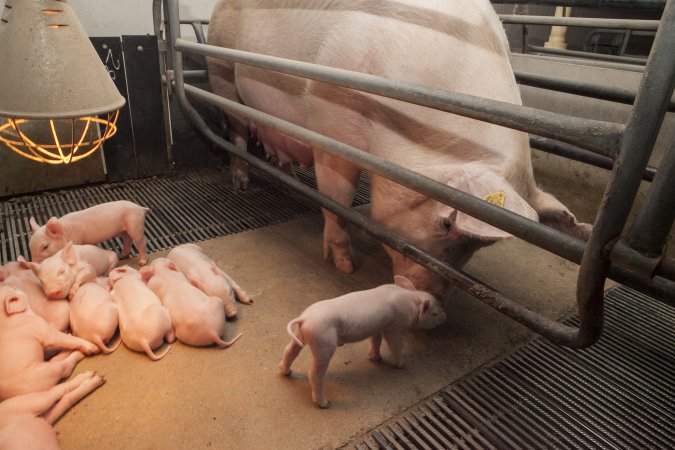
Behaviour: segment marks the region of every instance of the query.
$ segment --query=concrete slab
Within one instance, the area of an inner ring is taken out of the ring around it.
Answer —
[[[144,355],[121,347],[111,355],[88,357],[77,366],[75,374],[92,369],[106,375],[107,383],[75,407],[57,425],[62,449],[229,448],[336,448],[459,379],[509,353],[533,336],[526,329],[468,296],[454,293],[444,302],[449,318],[445,325],[432,331],[414,333],[406,339],[407,368],[398,371],[387,363],[388,351],[384,349],[384,362],[375,364],[367,360],[367,342],[343,346],[335,353],[327,377],[327,395],[333,405],[326,411],[312,405],[307,374],[311,356],[306,349],[294,364],[291,378],[280,376],[277,366],[287,341],[286,324],[312,302],[390,282],[390,261],[379,245],[360,232],[353,235],[361,263],[355,274],[345,275],[322,260],[321,239],[323,218],[317,216],[200,243],[205,251],[255,299],[254,306],[239,305],[239,318],[228,325],[227,338],[243,331],[243,336],[231,349],[193,348],[176,342],[163,360],[153,363]],[[553,317],[563,317],[572,311],[576,266],[512,239],[480,251],[469,264],[468,271],[519,299],[529,307]]]

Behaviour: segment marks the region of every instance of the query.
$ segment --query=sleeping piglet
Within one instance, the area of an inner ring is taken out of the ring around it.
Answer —
[[[118,306],[120,336],[123,343],[132,350],[146,353],[153,361],[157,361],[166,355],[170,349],[170,345],[160,354],[156,354],[152,351],[161,346],[166,338],[167,343],[175,342],[175,334],[172,327],[169,311],[163,306],[155,293],[147,287],[141,278],[140,272],[126,265],[112,270],[108,276],[113,289],[112,294]]]
[[[111,349],[105,345],[113,338],[118,326],[118,308],[109,290],[94,281],[81,285],[70,302],[70,323],[73,334],[96,344],[104,355],[113,352],[121,342],[121,338]]]
[[[62,379],[70,375],[75,365],[85,356],[99,352],[97,346],[83,339],[59,331],[49,326],[45,320],[32,311],[24,292],[10,285],[2,284],[0,288],[0,398],[5,399],[26,393],[47,390],[54,386]],[[45,362],[45,351],[50,349],[75,350],[71,352],[62,352]]]
[[[32,262],[30,267],[40,280],[48,297],[54,299],[71,298],[83,283],[96,280],[97,276],[106,276],[117,264],[118,260],[117,255],[113,251],[100,248],[94,245],[74,245],[69,241],[65,247],[39,264]]]
[[[68,329],[69,323],[69,302],[66,300],[49,300],[46,295],[39,279],[32,271],[29,263],[19,256],[16,262],[10,262],[0,267],[0,281],[13,286],[24,292],[27,296],[31,309],[38,315],[45,319],[49,325],[60,331],[64,332]]]
[[[229,347],[239,338],[241,334],[229,341],[224,341],[222,337],[225,330],[225,313],[222,301],[218,297],[209,296],[190,283],[182,272],[178,270],[176,264],[169,259],[160,257],[156,259],[148,266],[141,268],[141,276],[151,290],[156,293],[165,307],[169,310],[176,337],[180,341],[191,346],[206,346],[214,344],[221,348]]]
[[[402,355],[405,331],[411,329],[431,329],[445,322],[446,315],[439,303],[431,294],[416,290],[414,285],[406,277],[396,275],[394,284],[383,285],[369,290],[354,292],[333,299],[321,301],[311,305],[297,318],[288,323],[287,330],[292,339],[286,347],[279,368],[284,375],[290,375],[292,364],[305,344],[309,345],[313,356],[313,361],[308,376],[311,385],[313,401],[321,408],[329,408],[329,403],[324,394],[324,377],[330,361],[337,347],[347,343],[355,342],[370,338],[369,359],[374,360],[381,360],[380,347],[382,339],[386,341],[393,357],[393,364],[399,368],[403,367]],[[297,334],[293,334],[292,327],[298,325]]]
[[[242,304],[252,304],[251,300],[243,289],[223,271],[206,255],[197,244],[184,244],[173,248],[166,257],[174,262],[180,271],[184,273],[189,281],[208,295],[220,298],[225,307],[227,318],[236,317],[237,311],[234,301],[236,296]]]
[[[93,372],[86,372],[76,376],[72,379],[54,386],[47,390],[20,395],[4,401],[0,405],[0,446],[3,450],[44,449],[58,449],[57,432],[52,426],[61,416],[82,399],[105,382],[104,378]]]
[[[58,218],[52,216],[44,226],[39,226],[32,216],[29,221],[33,233],[30,240],[31,261],[39,263],[48,257],[53,255],[70,241],[76,244],[98,244],[119,235],[123,235],[123,248],[121,254],[122,259],[130,254],[132,241],[136,244],[139,254],[138,263],[143,266],[147,261],[146,242],[144,234],[145,215],[149,209],[128,201],[114,201],[97,205],[83,210],[70,213]]]

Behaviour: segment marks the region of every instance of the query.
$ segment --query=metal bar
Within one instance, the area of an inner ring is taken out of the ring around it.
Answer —
[[[632,105],[637,94],[637,90],[577,81],[525,72],[519,71],[514,71],[516,81],[520,84],[540,88],[549,89],[572,94],[581,95],[592,98],[613,101],[619,103]],[[668,106],[668,111],[675,111],[675,99],[671,99]]]
[[[593,153],[572,145],[563,143],[555,140],[534,136],[530,136],[530,147],[553,154],[608,170],[612,170],[615,161],[610,158]],[[651,182],[654,178],[657,171],[652,167],[647,167],[643,175],[642,179]]]
[[[644,66],[641,66],[629,64],[624,64],[606,61],[602,61],[585,59],[568,57],[564,58],[563,57],[543,55],[528,54],[524,52],[517,55],[520,57],[536,59],[547,61],[557,62],[569,64],[571,63],[595,67],[644,73]]]
[[[432,108],[559,140],[584,147],[607,156],[613,155],[617,150],[623,128],[622,124],[584,119],[536,109],[406,82],[350,71],[231,49],[200,44],[178,39],[174,42],[176,50],[231,60],[236,62],[307,78],[400,100],[415,104]]]
[[[579,337],[582,342],[593,343],[599,336],[602,328],[603,314],[603,298],[604,284],[610,268],[610,253],[612,245],[620,235],[626,222],[666,112],[667,106],[672,94],[675,81],[675,55],[672,51],[675,46],[675,0],[668,0],[654,42],[636,100],[627,124],[620,152],[614,167],[612,179],[606,189],[592,233],[585,250],[578,276],[577,289],[578,310],[581,324]]]
[[[658,20],[611,19],[605,18],[567,17],[538,16],[522,15],[508,15],[504,14],[499,16],[500,20],[505,24],[549,25],[553,25],[575,27],[583,27],[613,29],[624,29],[650,31],[656,31],[659,24]]]
[[[615,62],[639,65],[644,65],[648,59],[644,58],[611,55],[580,51],[568,50],[546,47],[527,45],[528,51],[557,55],[577,57],[580,58],[592,59]]]
[[[206,39],[202,25],[202,22],[198,21],[192,21],[191,24],[196,37],[198,43],[206,44]]]
[[[675,143],[671,143],[670,148],[659,165],[659,169],[646,199],[637,217],[626,235],[625,240],[630,247],[649,257],[661,256],[675,218],[675,199],[673,195],[675,191]]]
[[[580,6],[598,8],[617,8],[640,9],[648,9],[659,10],[663,9],[666,4],[666,0],[491,0],[491,4],[533,4],[540,5],[563,6],[571,7]]]

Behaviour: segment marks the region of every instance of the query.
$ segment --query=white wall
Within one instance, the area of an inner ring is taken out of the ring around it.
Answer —
[[[76,13],[87,33],[91,36],[112,36],[153,34],[152,9],[152,0],[70,0],[69,3]],[[182,19],[209,19],[215,0],[180,0],[180,15]],[[192,35],[188,28],[184,28],[185,37],[189,39]],[[0,11],[4,6],[5,0],[0,0]]]

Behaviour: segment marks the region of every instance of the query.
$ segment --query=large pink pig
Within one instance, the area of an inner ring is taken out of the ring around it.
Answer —
[[[395,275],[395,284],[384,285],[369,290],[353,292],[334,299],[321,301],[311,305],[297,318],[288,323],[287,330],[292,339],[286,348],[279,366],[283,375],[290,375],[292,363],[305,345],[309,345],[313,359],[308,375],[312,390],[313,401],[321,408],[329,408],[329,403],[324,394],[324,377],[331,359],[338,346],[370,338],[369,359],[376,361],[381,359],[380,346],[384,338],[392,354],[394,366],[403,368],[403,358],[404,334],[409,329],[431,329],[445,322],[446,315],[436,298],[425,292],[416,290],[412,282],[401,276]],[[298,325],[297,332],[293,334],[292,327]]]
[[[73,334],[96,344],[104,355],[113,352],[121,342],[121,338],[110,348],[105,345],[113,338],[118,326],[118,308],[109,290],[99,284],[95,280],[81,285],[70,302],[70,323]]]
[[[0,268],[0,281],[13,286],[24,292],[27,296],[31,309],[38,315],[45,319],[49,325],[62,332],[67,331],[69,324],[69,302],[66,300],[51,300],[47,298],[39,279],[33,272],[28,262],[27,263],[20,255],[18,261],[8,263]]]
[[[206,346],[215,344],[221,348],[229,347],[240,337],[241,333],[231,340],[226,342],[222,339],[225,329],[225,314],[223,304],[220,298],[208,295],[190,283],[183,273],[178,269],[175,263],[167,258],[157,258],[148,266],[141,268],[141,276],[151,290],[156,293],[165,307],[169,310],[173,327],[178,340],[186,344],[194,346]]]
[[[90,355],[99,352],[98,347],[83,339],[63,333],[49,326],[45,320],[33,312],[24,293],[11,285],[0,284],[0,399],[6,399],[18,395],[50,389],[60,380],[70,375],[74,367],[86,354]],[[50,349],[73,350],[72,352],[61,352],[46,362],[44,358],[45,351]]]
[[[95,281],[98,276],[106,276],[117,265],[118,259],[114,251],[102,249],[94,245],[74,245],[69,241],[62,250],[44,260],[40,264],[32,262],[30,265],[33,271],[39,278],[48,297],[53,299],[72,298],[81,284],[91,281]]]
[[[71,241],[75,244],[97,244],[120,235],[124,236],[121,257],[125,259],[130,253],[132,241],[136,244],[139,254],[138,263],[143,266],[147,261],[146,242],[144,234],[145,215],[149,209],[128,201],[115,201],[97,205],[83,210],[70,213],[60,218],[52,217],[44,226],[39,226],[32,216],[29,221],[33,233],[30,242],[31,260],[39,263],[65,246],[67,242]]]
[[[207,294],[221,299],[225,307],[226,317],[230,318],[236,316],[237,310],[234,303],[235,297],[242,303],[251,305],[252,301],[241,287],[209,258],[198,245],[190,243],[177,246],[170,251],[167,256],[185,275],[190,282]]]
[[[210,20],[208,44],[238,49],[365,73],[521,105],[521,99],[509,60],[509,47],[502,25],[488,0],[411,0],[388,2],[322,0],[318,1],[250,0],[218,0]],[[578,223],[572,213],[554,197],[539,190],[533,177],[528,137],[525,133],[420,106],[240,64],[208,58],[210,81],[213,92],[323,134],[483,199],[496,197],[503,208],[580,237],[587,237],[590,226]],[[510,235],[455,209],[425,197],[372,173],[372,217],[437,257],[460,267],[478,249]],[[292,139],[268,127],[230,116],[232,142],[244,151],[250,128],[255,129],[268,154],[276,155],[282,164],[295,159],[305,165],[315,164],[319,190],[344,206],[350,207],[359,177],[359,167]],[[339,269],[349,273],[355,268],[345,221],[324,210],[324,258],[331,258]],[[421,289],[439,292],[439,284],[427,270],[385,246],[393,261],[394,273],[407,276]]]
[[[4,401],[0,405],[0,447],[4,450],[23,450],[27,449],[58,450],[59,446],[57,438],[58,434],[52,426],[60,417],[83,398],[106,382],[103,377],[93,372],[86,372],[76,376],[72,379],[54,386],[48,390],[20,395]]]
[[[109,279],[113,288],[112,295],[118,306],[120,336],[123,343],[132,350],[139,352],[145,352],[153,361],[157,361],[166,355],[170,349],[169,345],[159,354],[155,354],[153,350],[159,348],[165,340],[169,343],[175,342],[175,334],[172,327],[169,311],[163,306],[155,293],[147,287],[141,278],[139,271],[127,266],[121,266],[110,272]]]

